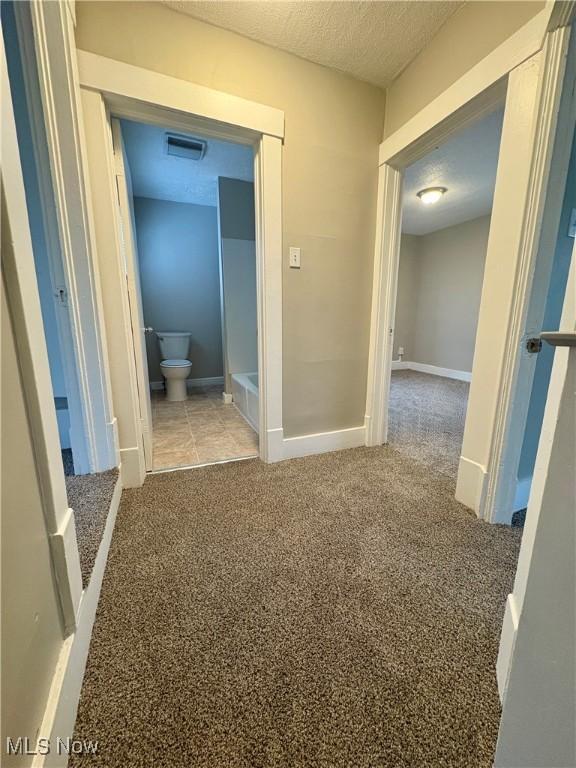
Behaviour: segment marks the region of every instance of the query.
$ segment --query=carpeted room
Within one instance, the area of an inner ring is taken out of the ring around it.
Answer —
[[[71,766],[257,766],[471,766],[491,766],[500,713],[494,670],[505,596],[511,590],[521,531],[483,523],[453,499],[453,481],[391,448],[356,449],[267,465],[251,460],[150,476],[142,488],[124,492],[102,590],[74,736],[99,740],[99,755],[72,758]]]

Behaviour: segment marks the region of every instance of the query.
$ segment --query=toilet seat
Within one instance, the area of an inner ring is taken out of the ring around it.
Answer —
[[[191,364],[190,360],[180,359],[170,359],[166,360],[162,360],[160,365],[161,367],[174,368],[180,368],[190,366]]]

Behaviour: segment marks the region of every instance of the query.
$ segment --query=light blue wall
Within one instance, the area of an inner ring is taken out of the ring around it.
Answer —
[[[574,240],[575,239],[567,236],[571,210],[576,207],[576,135],[573,140],[569,170],[564,198],[559,231],[544,318],[543,330],[558,330],[560,322]],[[554,354],[553,347],[544,343],[537,360],[527,419],[527,424],[523,442],[518,474],[519,481],[530,477],[533,473],[538,445],[543,419]]]
[[[134,206],[144,318],[145,324],[159,331],[187,331],[192,334],[189,358],[193,364],[190,379],[222,376],[223,372],[218,243],[217,210],[213,207],[135,197]],[[146,337],[150,381],[162,382],[159,347],[155,335],[150,334]]]

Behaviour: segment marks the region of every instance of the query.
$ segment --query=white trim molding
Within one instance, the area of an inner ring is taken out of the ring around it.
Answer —
[[[62,648],[53,679],[39,736],[50,739],[51,744],[55,744],[58,737],[65,741],[68,737],[72,737],[88,654],[89,646],[109,550],[121,497],[122,484],[119,478],[115,486],[103,535],[88,585],[81,595],[76,632],[67,638]],[[54,748],[48,756],[36,755],[32,763],[32,768],[65,768],[67,755],[58,755]]]
[[[455,497],[463,504],[467,507],[473,510],[478,510],[482,508],[485,498],[487,478],[487,471],[485,466],[461,455],[459,462]]]
[[[393,330],[395,315],[400,243],[401,237],[402,173],[388,165],[379,167],[378,181],[376,235],[373,275],[373,284],[365,424],[367,445],[374,446],[386,442],[388,426],[388,405],[390,381],[389,373],[393,354]]]
[[[262,135],[256,149],[254,166],[255,172],[256,252],[257,276],[258,371],[259,377],[259,412],[260,458],[266,462],[273,462],[283,458],[279,448],[279,441],[283,435],[283,370],[282,311],[283,303],[282,280],[282,140],[271,136]]]
[[[60,588],[60,593],[64,598],[66,602],[63,606],[64,610],[64,616],[68,618],[65,629],[67,634],[73,632],[76,626],[76,617],[80,604],[82,592],[82,580],[73,510],[68,508],[56,531],[49,535],[49,541],[56,580]],[[74,616],[74,621],[70,618]]]
[[[496,672],[499,696],[502,704],[504,700],[508,684],[511,660],[513,655],[518,628],[519,616],[515,595],[511,592],[507,598],[501,634],[499,649],[496,666]]]
[[[352,448],[365,445],[366,440],[365,427],[361,426],[339,430],[287,438],[283,438],[283,459],[295,458]]]
[[[116,99],[120,99],[124,111],[127,102],[137,102],[139,111],[150,107],[154,112],[158,107],[187,116],[194,116],[204,121],[213,122],[254,133],[284,138],[284,111],[190,82],[78,49],[77,56],[81,83],[84,88],[100,92],[104,95],[108,104],[115,107]]]
[[[76,366],[76,375],[86,448],[86,462],[81,461],[83,472],[99,472],[115,466],[115,446],[110,445],[109,424],[113,421],[104,335],[101,321],[98,276],[94,263],[94,250],[90,228],[90,208],[86,193],[87,187],[82,151],[83,140],[78,98],[73,24],[67,4],[61,2],[28,4],[34,35],[34,45],[58,225],[62,265],[65,276],[71,334]]]
[[[535,355],[528,355],[524,349],[526,336],[535,335],[541,330],[558,230],[575,122],[574,74],[569,84],[564,82],[570,34],[570,28],[562,27],[548,34],[541,55],[541,68],[534,108],[533,135],[531,139],[531,161],[525,184],[515,183],[515,193],[525,190],[526,200],[520,199],[524,214],[521,236],[507,250],[517,263],[510,303],[508,328],[504,328],[505,344],[498,398],[487,464],[488,482],[484,506],[478,512],[481,517],[492,522],[511,523],[516,485],[509,480],[517,475],[536,362]],[[557,127],[567,127],[559,143],[556,139]],[[533,291],[535,274],[541,290]],[[562,112],[560,108],[563,92],[567,94]],[[470,405],[474,406],[474,398],[471,392]],[[493,242],[492,247],[500,248],[501,244]],[[516,72],[522,78],[522,67]],[[530,328],[534,329],[533,334],[527,333]]]
[[[472,373],[467,371],[463,371],[441,367],[433,365],[416,362],[406,361],[392,361],[391,370],[410,370],[446,378],[468,382],[471,382]]]

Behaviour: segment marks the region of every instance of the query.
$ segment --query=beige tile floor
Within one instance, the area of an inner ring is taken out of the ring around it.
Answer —
[[[224,403],[222,397],[222,387],[206,387],[189,394],[186,401],[175,403],[166,401],[164,392],[153,391],[151,400],[153,424],[153,469],[157,470],[208,463],[230,459],[258,455],[258,436],[241,415],[234,405]]]

